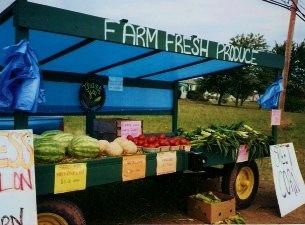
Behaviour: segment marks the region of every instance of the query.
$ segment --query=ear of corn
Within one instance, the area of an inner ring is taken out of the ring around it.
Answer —
[[[215,151],[225,156],[229,156],[236,161],[238,154],[239,146],[245,144],[249,153],[249,161],[257,158],[261,158],[269,154],[269,146],[272,142],[272,137],[266,135],[241,122],[225,126],[213,125],[206,128],[198,127],[194,130],[190,131],[184,131],[180,127],[179,131],[179,135],[184,137],[190,140],[193,149],[205,147],[210,151]]]

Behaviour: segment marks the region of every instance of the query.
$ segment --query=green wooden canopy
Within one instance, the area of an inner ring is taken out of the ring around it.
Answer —
[[[63,72],[81,74],[93,74],[129,78],[138,78],[147,80],[174,81],[197,77],[246,65],[259,65],[279,69],[283,68],[284,60],[283,56],[243,48],[202,39],[196,36],[190,37],[178,34],[172,34],[159,30],[130,24],[123,20],[119,21],[84,14],[20,0],[17,1],[0,15],[0,48],[13,44],[24,37],[28,38],[31,45],[38,55],[42,70],[47,71]],[[27,32],[25,35],[22,31]]]
[[[95,75],[100,78],[106,88],[106,100],[104,106],[94,113],[99,114],[161,114],[174,115],[173,128],[177,127],[177,82],[183,80],[212,74],[248,65],[255,65],[269,67],[281,71],[284,66],[284,56],[235,46],[202,39],[196,36],[189,37],[179,34],[171,34],[163,31],[131,24],[125,20],[117,21],[29,2],[25,0],[17,0],[0,14],[0,49],[15,44],[24,39],[28,40],[37,55],[45,84],[47,102],[38,107],[38,114],[79,114],[84,113],[79,105],[78,94],[80,85],[88,75]],[[108,84],[110,78],[118,78],[123,80],[123,89],[119,91],[110,90]],[[4,53],[0,50],[0,68],[4,66]],[[0,112],[11,112],[0,109]]]

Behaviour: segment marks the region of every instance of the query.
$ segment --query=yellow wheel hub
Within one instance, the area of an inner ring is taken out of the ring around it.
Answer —
[[[251,168],[249,167],[245,167],[241,168],[236,179],[236,181],[235,185],[237,194],[239,198],[243,200],[249,198],[252,192],[254,184],[254,174]]]
[[[69,225],[65,219],[57,214],[51,213],[39,213],[38,216],[38,225]]]

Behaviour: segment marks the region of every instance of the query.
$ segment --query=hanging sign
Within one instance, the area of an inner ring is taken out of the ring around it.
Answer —
[[[281,110],[273,109],[272,108],[271,115],[271,125],[278,126],[280,125],[281,119]]]
[[[105,91],[101,81],[95,76],[90,76],[81,86],[79,92],[79,97],[80,103],[85,110],[91,112],[91,111],[95,111],[103,105],[105,101]]]
[[[176,151],[169,151],[167,152],[161,152],[157,153],[157,172],[156,170],[157,175],[167,174],[176,172],[177,162],[177,158]]]
[[[123,77],[108,77],[108,90],[111,91],[123,91]]]
[[[138,179],[144,178],[146,173],[146,156],[144,155],[134,155],[132,156],[125,156],[124,155],[122,165],[123,163],[122,172],[122,180],[125,181],[133,180]]]
[[[244,162],[248,161],[249,156],[249,152],[246,145],[240,145],[238,152],[237,163]]]
[[[283,144],[275,145],[270,146],[270,151],[275,188],[280,210],[280,213],[282,217],[305,203],[305,187],[304,183],[298,164],[293,144],[292,143]]]
[[[34,162],[33,139],[33,135],[32,130],[12,130],[10,131],[0,131],[0,200],[1,204],[0,211],[1,224],[26,224],[37,225],[37,215],[36,196],[35,179]]]
[[[83,190],[87,187],[86,186],[87,168],[86,163],[76,163],[72,164],[59,164],[55,166],[55,173],[54,192],[55,194],[60,193],[68,192],[72,191]]]

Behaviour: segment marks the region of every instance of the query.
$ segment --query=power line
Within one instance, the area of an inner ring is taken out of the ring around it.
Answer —
[[[283,0],[279,1],[273,0],[261,0],[267,2],[271,4],[279,6],[286,9],[290,11],[293,3],[296,9],[296,14],[299,18],[305,22],[305,7],[300,4],[301,3],[295,4],[294,1],[288,0]],[[303,13],[301,9],[301,7],[304,11]],[[291,4],[289,3],[292,2]]]

